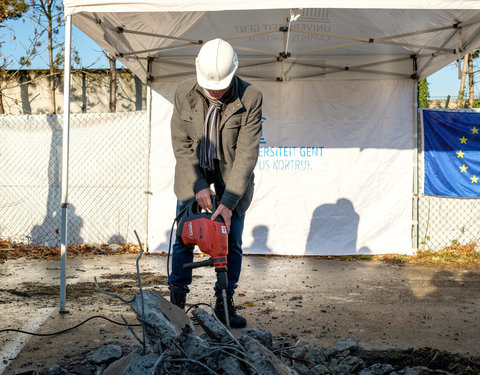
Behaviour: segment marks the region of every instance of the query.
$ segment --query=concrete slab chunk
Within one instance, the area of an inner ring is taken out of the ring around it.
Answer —
[[[136,354],[136,351],[133,351],[133,352],[110,364],[103,373],[102,375],[123,375],[125,371],[133,360]]]
[[[242,369],[239,361],[236,359],[232,357],[225,357],[219,360],[219,368],[227,375],[244,375],[245,373]]]
[[[137,315],[138,320],[145,323],[147,337],[152,347],[156,352],[161,349],[157,346],[161,343],[170,346],[177,340],[182,333],[187,333],[193,331],[193,323],[182,310],[168,301],[158,292],[143,292],[144,306],[144,315],[142,318],[142,298],[140,293],[136,294],[131,306]]]
[[[264,375],[298,375],[298,373],[293,369],[285,364],[278,358],[267,348],[258,341],[245,334],[240,337],[240,339],[249,355],[248,361],[254,365],[258,372]]]
[[[144,355],[142,355],[142,351],[140,348],[134,355],[134,357],[127,368],[122,375],[141,375],[150,374],[155,363],[160,356],[156,353],[152,352],[148,352]]]
[[[201,357],[206,354],[209,349],[208,344],[201,337],[195,336],[188,336],[182,345],[183,349],[188,357],[193,359]]]
[[[115,344],[109,344],[103,346],[96,350],[91,352],[87,356],[87,360],[95,364],[109,363],[114,360],[118,359],[122,357],[122,350],[120,346]]]
[[[245,334],[255,339],[260,342],[260,343],[266,347],[271,350],[273,349],[273,341],[272,334],[268,331],[263,330],[256,327],[250,327],[242,329],[242,334]]]
[[[199,308],[195,308],[192,313],[199,323],[209,337],[220,342],[226,342],[230,341],[230,337],[226,327],[220,322],[215,319],[211,316],[205,311]]]
[[[319,348],[311,348],[305,356],[304,359],[310,362],[317,364],[324,364],[327,360],[327,356],[323,350]]]
[[[358,349],[358,339],[354,336],[349,336],[349,337],[342,339],[338,340],[332,347],[335,351],[342,352],[346,350]]]
[[[382,364],[378,363],[360,371],[359,375],[386,375],[391,373],[394,369],[390,364]]]
[[[68,375],[68,374],[67,370],[66,370],[61,367],[57,365],[53,365],[48,371],[48,375]]]

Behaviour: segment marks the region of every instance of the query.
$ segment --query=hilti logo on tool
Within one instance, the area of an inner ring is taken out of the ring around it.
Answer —
[[[191,221],[188,226],[189,234],[191,236],[193,236],[193,226]]]
[[[221,226],[222,235],[223,234],[227,234],[227,231],[226,226]]]

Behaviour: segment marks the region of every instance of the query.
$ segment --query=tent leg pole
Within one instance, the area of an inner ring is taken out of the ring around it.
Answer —
[[[65,309],[66,293],[66,267],[67,247],[68,217],[68,186],[69,164],[69,142],[70,120],[70,97],[71,75],[71,40],[72,22],[70,14],[65,20],[65,53],[64,76],[64,104],[62,154],[62,177],[61,184],[62,190],[61,207],[62,211],[61,224],[61,239],[60,282],[60,314],[69,312]]]
[[[414,156],[413,185],[413,191],[412,220],[413,224],[412,233],[412,246],[416,252],[419,247],[419,178],[418,161],[419,157],[418,152],[418,123],[419,119],[418,110],[418,83],[419,82],[415,81],[413,87],[413,138]]]
[[[147,166],[146,191],[146,220],[145,229],[146,231],[145,248],[148,253],[150,251],[149,242],[149,225],[150,203],[150,196],[152,195],[151,188],[150,172],[151,160],[151,150],[152,118],[152,95],[151,82],[147,82],[147,88],[146,86],[147,94],[147,105],[148,127],[148,138],[147,142],[148,146]]]
[[[67,238],[68,214],[68,204],[62,204],[61,213],[61,240],[60,277],[60,308],[59,313],[69,313],[65,308],[66,292],[66,272]]]

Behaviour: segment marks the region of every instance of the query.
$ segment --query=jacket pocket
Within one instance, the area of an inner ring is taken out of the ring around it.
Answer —
[[[237,142],[238,135],[241,127],[243,123],[243,116],[239,115],[234,115],[226,121],[222,132],[222,136],[224,140],[224,144],[229,147],[235,147]]]
[[[203,126],[204,125],[199,123],[200,120],[192,116],[191,114],[187,113],[182,113],[181,115],[182,123],[189,137],[193,140],[198,142],[202,137],[202,132]]]

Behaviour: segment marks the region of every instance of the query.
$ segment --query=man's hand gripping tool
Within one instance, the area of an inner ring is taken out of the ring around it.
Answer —
[[[206,266],[211,266],[215,267],[217,278],[218,287],[221,292],[224,306],[226,326],[229,327],[229,319],[227,305],[227,297],[226,293],[227,287],[227,266],[228,244],[228,236],[227,229],[222,217],[219,215],[213,222],[211,219],[213,213],[202,211],[196,200],[192,199],[188,204],[184,212],[178,220],[177,229],[177,235],[186,246],[194,247],[196,244],[200,251],[209,255],[210,259],[199,262],[187,263],[183,265],[184,269]],[[215,212],[218,205],[216,196],[212,196],[212,212]]]

